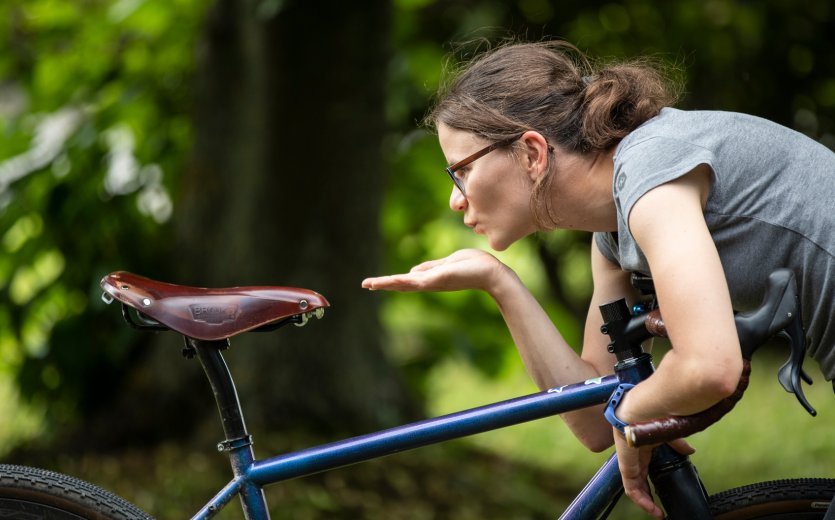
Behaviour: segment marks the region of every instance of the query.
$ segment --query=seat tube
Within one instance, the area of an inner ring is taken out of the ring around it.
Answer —
[[[240,496],[246,520],[269,520],[269,514],[262,488],[249,481],[246,475],[254,460],[254,453],[252,447],[252,437],[247,431],[238,395],[230,372],[221,352],[229,346],[229,340],[215,341],[205,341],[187,338],[188,347],[193,348],[212,388],[221,418],[225,439],[217,445],[218,451],[228,453],[233,472],[236,478],[242,479]]]

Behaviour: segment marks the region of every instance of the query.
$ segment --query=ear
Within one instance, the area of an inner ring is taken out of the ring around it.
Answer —
[[[548,168],[550,151],[548,142],[543,135],[535,131],[527,131],[520,137],[520,141],[524,146],[523,152],[520,156],[521,162],[525,170],[531,181],[535,183],[546,173]]]

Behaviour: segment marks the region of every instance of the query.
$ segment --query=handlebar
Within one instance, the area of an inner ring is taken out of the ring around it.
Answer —
[[[801,384],[801,379],[811,385],[811,378],[801,369],[805,353],[805,334],[802,326],[799,300],[794,273],[787,269],[778,269],[768,277],[766,291],[761,305],[754,310],[734,315],[744,361],[744,367],[736,392],[704,411],[690,416],[676,416],[634,424],[624,428],[629,446],[640,446],[661,443],[688,436],[703,430],[718,420],[733,408],[742,396],[748,384],[750,371],[750,360],[755,351],[772,337],[778,336],[789,340],[790,356],[778,373],[778,380],[787,392],[794,393],[802,406],[813,416],[817,413],[804,396]],[[667,337],[666,327],[660,312],[657,308],[634,315],[622,312],[626,308],[625,301],[620,300],[600,307],[605,323],[601,330],[612,339],[609,348],[622,361],[640,351],[640,343],[652,337]]]

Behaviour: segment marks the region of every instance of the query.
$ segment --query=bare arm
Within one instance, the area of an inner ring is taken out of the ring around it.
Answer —
[[[592,261],[595,289],[585,331],[583,354],[579,356],[567,343],[540,305],[514,272],[486,252],[475,250],[458,251],[446,258],[421,264],[408,273],[367,279],[363,283],[364,287],[375,290],[426,291],[442,291],[468,289],[481,289],[491,295],[497,303],[528,372],[539,388],[544,389],[576,382],[611,373],[615,359],[606,349],[607,339],[600,331],[601,320],[597,305],[632,294],[627,275],[603,257],[593,245]],[[563,418],[578,438],[590,449],[600,451],[613,444],[611,429],[603,418],[600,406],[564,414]]]
[[[705,166],[680,179],[652,190],[637,202],[630,216],[631,230],[649,261],[657,295],[673,348],[664,358],[653,375],[629,394],[621,406],[624,419],[632,422],[672,415],[688,415],[708,408],[734,391],[742,370],[742,361],[725,274],[702,213],[704,197],[709,188],[710,172]]]

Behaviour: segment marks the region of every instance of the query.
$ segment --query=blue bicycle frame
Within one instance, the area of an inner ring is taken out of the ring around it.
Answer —
[[[267,520],[269,515],[261,487],[271,484],[369,460],[402,451],[501,428],[566,412],[605,403],[621,381],[634,382],[644,379],[653,371],[649,354],[644,354],[627,366],[619,366],[617,374],[588,380],[497,403],[262,460],[254,460],[251,436],[247,433],[233,381],[220,352],[229,342],[207,342],[189,339],[189,344],[199,359],[214,389],[227,439],[218,445],[219,450],[228,452],[235,477],[192,519],[210,519],[236,496],[240,495],[246,520]],[[622,484],[614,454],[603,466],[563,514],[562,519],[597,518],[612,508],[622,492]],[[684,458],[674,454],[675,461]]]

